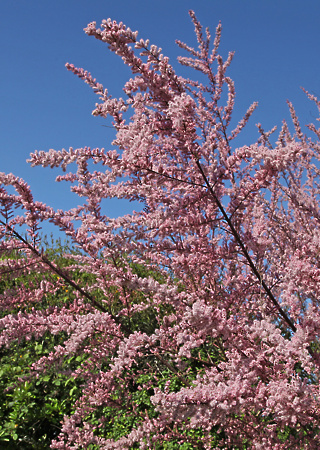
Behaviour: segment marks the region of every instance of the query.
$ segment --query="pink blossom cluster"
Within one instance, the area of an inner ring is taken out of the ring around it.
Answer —
[[[252,104],[234,129],[230,127],[235,101],[235,83],[225,74],[234,56],[231,52],[225,62],[219,52],[221,24],[217,28],[212,50],[210,31],[204,30],[191,11],[199,49],[177,42],[190,55],[179,59],[181,64],[200,73],[202,82],[179,77],[159,48],[142,39],[123,24],[107,19],[98,29],[93,21],[84,31],[108,45],[132,71],[133,76],[124,87],[125,99],[115,99],[87,72],[67,63],[67,68],[86,82],[100,98],[92,114],[111,118],[116,134],[113,144],[118,150],[84,148],[32,153],[29,161],[34,166],[67,168],[73,162],[78,168],[57,178],[71,183],[71,190],[86,201],[70,211],[57,211],[34,200],[27,184],[13,175],[0,174],[0,253],[0,274],[13,278],[36,271],[40,275],[34,282],[1,293],[0,345],[8,345],[17,340],[62,332],[66,334],[65,342],[31,368],[32,374],[40,373],[54,361],[58,369],[64,356],[81,352],[87,355],[86,361],[72,374],[85,382],[73,416],[65,417],[60,434],[50,447],[58,449],[89,448],[90,444],[102,449],[154,448],[167,440],[188,443],[196,448],[317,449],[320,445],[320,403],[319,396],[320,346],[320,206],[320,130],[312,123],[304,134],[292,104],[288,102],[293,124],[293,134],[285,121],[276,140],[273,130],[266,132],[258,123],[259,137],[256,143],[238,148],[233,143],[258,105]],[[40,251],[39,230],[43,221],[49,221],[64,231],[79,252],[72,256],[72,265],[62,268]],[[98,427],[89,420],[96,408],[125,408],[137,415],[137,424],[117,440],[104,433],[105,415]],[[105,213],[101,203],[105,197],[140,201],[142,210],[112,220]],[[58,294],[61,286],[69,286],[70,303],[41,310],[41,300]],[[153,413],[140,409],[133,393],[145,389],[150,392]],[[22,259],[11,259],[12,250],[21,252]],[[194,430],[201,430],[197,442],[192,438]],[[320,111],[320,102],[306,92]],[[91,278],[75,278],[76,271]],[[170,373],[164,386],[162,382],[164,372]],[[7,186],[14,187],[16,194],[9,193]],[[28,226],[28,237],[20,230]]]

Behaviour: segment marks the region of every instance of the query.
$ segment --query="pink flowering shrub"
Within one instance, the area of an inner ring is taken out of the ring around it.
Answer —
[[[319,408],[320,263],[319,152],[320,128],[310,124],[308,134],[303,133],[293,106],[289,103],[294,135],[284,121],[276,140],[258,124],[260,139],[254,144],[239,148],[233,143],[258,105],[251,105],[241,121],[232,129],[231,122],[235,98],[234,82],[226,75],[233,53],[224,62],[218,51],[221,29],[219,24],[211,49],[209,29],[204,32],[194,14],[190,12],[198,43],[197,49],[176,41],[190,56],[178,58],[181,64],[197,71],[200,81],[179,77],[159,48],[142,39],[123,24],[107,19],[98,29],[93,22],[85,29],[86,33],[102,41],[130,67],[133,77],[124,86],[125,99],[115,99],[87,72],[68,63],[66,67],[90,85],[100,100],[92,114],[112,119],[116,134],[112,150],[84,148],[32,153],[30,164],[62,168],[65,173],[56,179],[71,182],[71,190],[86,200],[84,204],[69,211],[55,210],[34,200],[27,183],[13,175],[1,174],[1,271],[12,278],[35,271],[42,275],[31,285],[22,285],[1,294],[0,344],[6,346],[23,339],[39,338],[46,333],[65,333],[67,339],[30,367],[30,376],[36,377],[54,365],[56,371],[70,355],[87,355],[71,376],[82,381],[82,393],[76,403],[74,413],[64,419],[59,437],[50,446],[55,449],[98,448],[104,449],[193,448],[316,449],[320,447]],[[68,266],[60,267],[40,250],[39,233],[42,221],[49,221],[61,229],[79,251]],[[112,197],[134,200],[142,204],[143,210],[112,220],[104,214],[101,201]],[[62,286],[69,286],[69,301],[62,305],[48,304]],[[21,259],[8,258],[13,250],[21,252]],[[320,102],[306,91],[307,96],[320,110]],[[76,163],[77,171],[67,173],[68,165]]]

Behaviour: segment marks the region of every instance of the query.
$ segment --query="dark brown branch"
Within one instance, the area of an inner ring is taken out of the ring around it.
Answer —
[[[125,331],[130,334],[131,330],[123,324],[121,322],[118,318],[108,311],[87,292],[83,289],[76,283],[61,269],[49,260],[44,254],[40,252],[33,246],[15,230],[7,224],[0,220],[0,224],[4,226],[8,230],[21,242],[35,255],[39,258],[39,260],[49,267],[52,271],[58,275],[77,291],[85,298],[96,308],[102,312],[107,312],[118,325],[119,323],[124,330]]]
[[[260,282],[268,297],[276,308],[281,316],[289,326],[295,333],[297,329],[293,322],[284,311],[281,307],[278,302],[273,295],[270,289],[265,282],[259,272],[251,258],[239,234],[235,228],[231,220],[227,214],[223,206],[213,190],[208,180],[198,159],[196,159],[196,163],[199,170],[212,197],[217,205],[229,227],[231,232],[240,248],[248,263],[252,271],[259,281]]]

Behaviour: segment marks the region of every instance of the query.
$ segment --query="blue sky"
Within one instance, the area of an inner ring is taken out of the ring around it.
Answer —
[[[0,171],[14,174],[24,178],[33,189],[35,199],[42,201],[56,208],[67,209],[79,204],[77,197],[69,193],[69,185],[54,182],[57,172],[48,168],[31,168],[25,161],[33,151],[85,146],[110,148],[114,130],[102,126],[109,123],[90,115],[97,98],[88,86],[64,68],[66,62],[85,68],[115,96],[123,96],[122,87],[130,74],[120,59],[110,53],[106,45],[83,33],[83,28],[94,19],[99,24],[104,17],[121,20],[133,30],[139,30],[140,37],[149,38],[150,42],[161,47],[179,73],[183,73],[175,59],[181,52],[174,42],[176,38],[195,46],[193,26],[188,15],[188,9],[194,9],[203,26],[209,26],[213,34],[220,19],[223,27],[221,53],[224,58],[231,49],[237,52],[228,74],[234,79],[237,94],[236,101],[235,118],[239,120],[253,100],[260,104],[238,145],[253,143],[257,137],[255,123],[260,122],[265,130],[281,124],[283,118],[290,120],[286,100],[292,101],[303,124],[313,121],[318,113],[315,106],[306,99],[300,86],[320,96],[320,33],[319,29],[320,3],[316,0],[196,0],[164,0],[157,2],[150,0],[120,0],[111,2],[107,0],[7,0],[0,3],[1,26],[0,31],[1,69],[0,102]],[[107,207],[109,216],[114,217],[130,211],[131,205],[121,201],[111,201]]]

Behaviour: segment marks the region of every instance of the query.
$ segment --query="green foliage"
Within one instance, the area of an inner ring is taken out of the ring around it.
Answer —
[[[51,441],[59,435],[64,415],[70,415],[75,411],[76,403],[82,396],[82,379],[75,379],[69,375],[87,361],[88,357],[85,353],[81,356],[75,355],[64,360],[63,367],[58,369],[53,365],[44,372],[34,376],[30,370],[31,366],[42,357],[48,356],[55,346],[62,345],[67,335],[63,333],[54,336],[47,333],[40,338],[13,343],[10,347],[0,349],[0,448],[43,450],[49,448]],[[175,392],[193,381],[207,360],[217,362],[222,359],[217,343],[207,344],[192,350],[191,358],[185,360],[186,367],[184,373],[185,379],[151,355],[142,357],[129,372],[122,375],[127,378],[119,381],[119,386],[112,394],[111,400],[107,407],[104,403],[84,419],[95,426],[98,434],[108,439],[119,439],[141,424],[146,410],[150,419],[158,417],[151,400],[156,387],[163,389],[170,382],[169,391]],[[128,317],[126,325],[133,331],[152,333],[158,327],[162,317],[172,312],[168,306],[164,304],[156,308],[151,306]],[[193,429],[187,432],[188,442],[180,443],[181,438],[186,432],[182,424],[172,424],[171,433],[174,429],[171,441],[155,444],[155,450],[165,449],[170,450],[204,448],[202,442],[204,435],[201,429]],[[43,239],[43,253],[60,268],[66,268],[73,263],[72,256],[65,257],[66,252],[71,255],[76,253],[68,243]],[[59,280],[58,276],[50,273],[40,274],[32,270],[28,275],[20,274],[16,277],[10,274],[0,282],[0,294],[23,283],[27,286],[35,285],[45,277],[49,280]],[[34,307],[41,309],[50,306],[62,306],[73,299],[66,284],[62,283],[55,295],[48,294]],[[121,306],[121,302],[117,303],[120,294],[128,296],[132,304],[143,302],[144,298],[139,292],[122,292],[116,287],[110,287],[115,301],[110,307],[112,313],[116,313]],[[148,270],[143,266],[131,263],[131,270],[140,277],[152,277],[160,283],[164,282],[164,277],[156,271]],[[96,281],[94,275],[74,269],[72,276],[80,285],[92,284]],[[217,446],[220,431],[213,428],[212,435],[217,437]],[[130,397],[123,387],[129,380]],[[104,361],[99,369],[107,369],[108,361]],[[6,257],[18,258],[14,252]],[[97,291],[93,295],[98,299],[101,294]],[[151,374],[149,370],[150,364],[153,368]],[[131,448],[139,448],[138,444]],[[90,447],[95,450],[95,446]]]
[[[60,423],[64,415],[72,413],[75,403],[81,392],[80,381],[72,378],[67,373],[82,362],[74,357],[68,359],[65,363],[63,373],[56,371],[54,367],[37,377],[28,376],[31,365],[41,357],[48,355],[55,345],[61,344],[65,336],[58,336],[46,335],[39,341],[32,340],[12,345],[7,349],[2,349],[0,356],[0,402],[1,406],[0,413],[0,447],[26,449],[47,449],[52,439],[58,435],[61,427]]]
[[[62,419],[64,415],[72,413],[76,401],[79,397],[81,392],[81,383],[70,376],[71,371],[80,365],[85,356],[74,356],[64,362],[63,372],[55,370],[54,366],[37,377],[30,375],[30,366],[44,356],[48,356],[55,346],[63,343],[66,336],[62,333],[55,336],[46,333],[40,340],[32,339],[18,343],[14,343],[8,348],[0,348],[0,448],[40,450],[49,448],[51,440],[60,433]],[[35,285],[43,278],[43,274],[31,271],[28,275],[9,273],[7,278],[2,277],[0,283],[0,293],[19,287],[22,283],[26,286]],[[58,240],[49,242],[45,237],[42,243],[44,253],[61,267],[65,267],[70,264],[71,260],[63,256],[65,252],[70,252],[69,245]],[[54,298],[49,295],[39,304],[34,306],[41,309],[51,305],[60,305],[71,300],[66,287],[60,289]],[[2,257],[13,259],[18,258],[16,251]],[[15,313],[22,308],[13,308],[10,312]],[[24,311],[29,311],[27,306]],[[2,315],[9,312],[3,311]],[[20,259],[24,257],[20,255]]]

